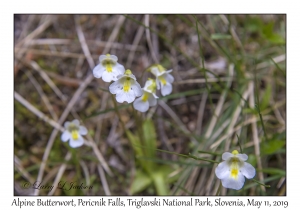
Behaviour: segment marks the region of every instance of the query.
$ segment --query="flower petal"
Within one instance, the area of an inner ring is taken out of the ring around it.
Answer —
[[[133,90],[128,91],[130,92],[119,91],[116,95],[116,98],[117,102],[122,103],[125,101],[129,103],[133,102],[135,98],[135,94]]]
[[[149,86],[151,86],[153,82],[152,78],[151,80],[147,80],[143,89],[147,91]]]
[[[151,70],[150,70],[153,75],[157,77],[160,73],[158,68],[156,67],[152,67]]]
[[[118,73],[120,72],[118,71],[113,71],[112,73],[111,71],[112,77],[112,81],[117,81],[118,80],[118,76],[123,74]]]
[[[122,85],[118,79],[117,81],[113,82],[109,87],[109,91],[113,94],[115,94],[119,92],[120,90],[121,92]]]
[[[158,90],[160,90],[160,83],[158,78],[156,78],[157,91]]]
[[[61,138],[61,140],[64,142],[68,141],[71,137],[70,133],[66,130],[62,133]]]
[[[64,124],[64,128],[67,129],[68,129],[70,122],[68,121],[67,120]]]
[[[86,135],[88,132],[87,128],[83,126],[79,126],[79,134],[84,135]]]
[[[169,74],[174,70],[171,69],[169,70],[167,70],[166,73]]]
[[[165,84],[167,85],[162,86],[161,92],[163,96],[169,95],[172,91],[172,85],[169,83]]]
[[[74,119],[72,122],[74,125],[79,126],[80,124],[79,120],[78,119]]]
[[[248,157],[246,154],[238,154],[236,155],[240,160],[245,161],[249,158]]]
[[[250,164],[246,162],[245,161],[242,167],[240,167],[241,174],[242,173],[247,179],[251,179],[255,176],[256,172],[255,168]]]
[[[174,81],[174,77],[172,75],[168,74],[166,74],[165,77],[166,81],[170,83],[173,83]]]
[[[157,77],[161,76],[167,73],[167,71],[163,70],[162,71],[157,70],[157,71],[155,70],[155,73],[152,73]],[[173,70],[170,70],[170,72]],[[158,68],[157,68],[158,69]],[[169,72],[169,71],[168,72]]]
[[[82,146],[84,143],[84,138],[83,140],[82,136],[79,135],[79,138],[76,140],[75,140],[71,138],[69,142],[70,147],[75,148]]]
[[[134,101],[133,105],[135,109],[141,112],[146,112],[149,108],[149,102],[147,101],[143,101],[141,96],[140,98],[138,98]]]
[[[100,55],[99,58],[100,63],[101,62],[108,57],[105,55]]]
[[[156,94],[149,94],[148,98],[149,106],[156,106],[157,104],[157,99],[153,96]]]
[[[117,62],[118,59],[117,56],[114,55],[110,55],[110,59],[111,59],[115,62]]]
[[[103,81],[107,82],[111,82],[114,78],[113,79],[113,75],[114,77],[113,72],[110,72],[104,71],[102,75],[102,77]],[[115,79],[116,81],[116,78]]]
[[[152,93],[154,97],[154,98],[158,99],[159,97],[154,93]]]
[[[133,80],[137,80],[136,79],[135,75],[131,74],[130,75],[126,75],[124,76],[129,77],[133,79]]]
[[[98,78],[102,78],[101,77],[105,69],[101,64],[98,64],[98,65],[94,67],[93,72],[94,77]]]
[[[221,179],[221,180],[223,187],[232,189],[239,190],[243,187],[245,181],[245,177],[240,173],[239,172],[237,179],[231,178],[228,176],[228,178]]]
[[[135,81],[134,80],[131,84],[131,87],[133,91],[136,96],[137,97],[141,96],[143,92],[141,87],[139,83]]]
[[[102,77],[103,81],[108,82],[115,81],[119,79],[120,79],[120,75],[122,77],[125,71],[125,68],[121,65],[117,63],[118,64],[114,65],[111,72],[109,72],[105,70],[102,75]]]
[[[122,75],[123,75],[125,71],[125,70],[124,66],[118,63],[116,63],[116,64],[113,69],[115,69],[112,71],[116,71],[115,72],[119,74],[115,76]]]
[[[228,178],[229,177],[230,169],[230,168],[227,162],[226,161],[222,161],[224,162],[219,163],[215,170],[215,172],[216,176],[220,179]]]
[[[123,74],[121,74],[117,76],[117,80],[119,80],[124,77],[126,76]]]
[[[234,156],[232,153],[226,152],[222,154],[222,158],[223,160],[227,160]]]

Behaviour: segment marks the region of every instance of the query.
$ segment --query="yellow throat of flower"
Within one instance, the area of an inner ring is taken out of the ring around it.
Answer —
[[[232,178],[237,179],[239,171],[237,168],[232,168],[234,169],[231,169],[230,175]]]
[[[150,82],[151,80],[151,85],[148,86],[147,89],[148,90],[152,93],[154,93],[156,89],[156,83],[153,79],[149,78],[148,79]]]
[[[125,80],[123,87],[124,92],[128,92],[130,90],[131,84],[131,80],[130,82],[131,78],[127,77]]]
[[[161,85],[166,85],[167,83],[167,82],[163,75],[158,77],[159,81],[163,84]]]
[[[141,99],[144,103],[145,102],[148,100],[148,93],[144,91],[144,93]]]
[[[79,134],[78,130],[72,130],[71,133],[73,141],[74,140],[78,140],[79,136]]]
[[[106,54],[106,58],[102,61],[102,64],[105,68],[107,72],[111,73],[113,69],[113,67],[115,64],[115,62],[110,58],[110,54]]]
[[[131,88],[131,79],[130,77],[126,77],[123,85],[123,90],[124,92],[128,92]],[[127,69],[124,74],[128,76],[131,75],[132,75],[132,74],[131,70]]]
[[[232,157],[230,161],[231,164],[230,169],[230,177],[234,179],[237,179],[238,178],[239,170],[239,162],[240,162],[238,158],[236,157]],[[233,153],[231,154],[236,155],[240,153],[236,150],[235,150],[231,152]]]

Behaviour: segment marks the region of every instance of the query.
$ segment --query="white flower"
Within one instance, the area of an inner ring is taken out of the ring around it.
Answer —
[[[256,172],[254,167],[250,164],[246,162],[245,162],[248,158],[249,157],[245,154],[239,154],[237,150],[235,150],[231,153],[227,152],[223,153],[222,158],[224,161],[220,163],[217,167],[215,171],[216,176],[221,180],[223,187],[238,190],[242,188],[244,184],[245,180],[245,176],[248,179],[252,179],[255,175]]]
[[[62,141],[65,142],[69,140],[69,143],[70,147],[74,148],[79,147],[83,145],[84,141],[83,137],[80,135],[85,135],[87,134],[87,130],[84,126],[80,126],[80,124],[78,120],[76,119],[71,122],[66,122],[65,121],[64,126],[66,130],[62,133],[61,138]]]
[[[124,74],[125,70],[124,66],[118,63],[117,62],[118,58],[114,55],[107,54],[105,55],[100,55],[99,59],[100,63],[93,69],[93,73],[94,77],[99,78],[101,78],[102,76],[103,81],[108,82],[115,81],[117,80],[117,76],[120,75]]]
[[[156,82],[152,79],[149,78],[145,85],[143,89],[143,95],[139,98],[138,98],[134,101],[133,105],[135,109],[141,112],[146,112],[149,108],[149,106],[155,106],[157,103],[157,98],[158,98],[155,93],[156,89]]]
[[[136,77],[131,73],[131,70],[127,69],[123,75],[119,75],[117,78],[117,81],[113,82],[109,87],[109,90],[112,94],[116,94],[116,100],[120,103],[124,103],[122,102],[127,101],[129,103],[133,102],[135,98],[141,96],[142,94],[142,90],[140,84],[136,81]]]
[[[164,96],[169,95],[172,91],[172,84],[170,84],[174,82],[174,78],[170,73],[173,71],[171,70],[166,71],[166,69],[160,65],[155,65],[150,69],[151,73],[153,73],[156,77],[157,89],[159,90],[161,87],[161,94]]]

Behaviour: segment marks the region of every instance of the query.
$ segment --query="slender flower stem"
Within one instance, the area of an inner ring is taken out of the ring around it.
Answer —
[[[198,27],[198,21],[195,15],[194,17],[196,21],[196,26],[198,38],[199,49],[199,53],[201,58],[202,64],[202,68],[199,70],[204,72],[205,81],[205,85],[207,90],[210,103],[211,107],[214,107],[212,102],[211,93],[210,95],[210,90],[207,80],[207,76],[205,68],[204,59],[202,48],[200,41],[200,33]]]
[[[270,185],[266,185],[254,179],[251,180],[255,182],[256,182],[256,183],[265,187],[268,187],[269,189]]]
[[[240,148],[240,152],[243,153],[243,152],[240,141],[239,136],[236,134],[238,141],[239,146]]]
[[[125,133],[126,131],[126,129],[124,123],[121,118],[121,115],[120,115],[116,101],[116,98],[115,100],[114,95],[110,95],[112,96],[112,98],[114,105],[115,110],[118,116],[119,120],[121,123],[122,128]]]
[[[209,162],[214,163],[220,163],[217,161],[207,159],[199,158],[193,155],[192,155],[189,153],[188,157],[192,158],[196,160],[200,160]]]
[[[206,151],[198,150],[198,153],[209,154],[219,156],[223,154],[211,152]]]
[[[136,111],[133,106],[133,103],[132,106],[134,116],[136,123],[137,128],[139,137],[142,143],[143,141],[144,143],[144,139],[142,127],[142,122],[139,117]]]
[[[265,128],[263,119],[262,118],[260,107],[259,92],[257,77],[256,68],[254,71],[254,76],[255,90],[256,102],[255,106],[257,110],[261,123],[262,123],[262,127],[264,132],[264,136],[266,141],[268,140]]]
[[[220,163],[217,161],[212,160],[201,158],[199,158],[190,154],[190,153],[187,155],[174,152],[166,151],[167,150],[156,149],[156,151],[163,152],[170,154],[172,154],[182,157],[188,158],[192,158],[196,160],[207,161],[207,162],[216,163]],[[148,148],[139,145],[138,146],[142,148],[146,148],[146,149]]]

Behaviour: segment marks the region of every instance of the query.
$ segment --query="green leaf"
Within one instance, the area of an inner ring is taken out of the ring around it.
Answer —
[[[145,150],[145,156],[149,158],[155,158],[156,154],[156,133],[154,125],[152,120],[150,119],[148,119],[144,121],[143,126],[143,131],[144,135],[145,145],[147,147]]]
[[[145,173],[141,170],[137,170],[133,181],[130,187],[130,194],[133,195],[140,192],[144,190],[152,184],[152,179]]]
[[[273,34],[273,32],[274,22],[270,22],[269,24],[264,25],[262,31],[263,35],[267,38],[271,37]]]
[[[133,134],[128,130],[127,129],[126,133],[129,140],[130,141],[133,148],[135,152],[135,156],[137,157],[141,156],[143,157],[147,156],[144,154],[146,153],[148,149],[141,145],[140,140],[138,137]],[[152,169],[152,164],[154,163],[148,163],[150,162],[144,159],[138,159],[138,161],[142,167],[148,174],[150,173]]]
[[[272,22],[264,26],[262,32],[264,37],[269,41],[274,44],[285,44],[285,39],[280,35],[273,32],[274,24],[274,22]]]
[[[257,114],[257,110],[254,108],[244,108],[243,111],[244,114],[252,114],[256,115]]]
[[[261,170],[262,172],[273,175],[279,175],[283,177],[287,176],[286,175],[286,172],[283,170],[275,168],[265,168]]]
[[[174,171],[172,167],[168,165],[160,165],[162,166],[158,166],[158,171],[160,171],[163,175],[163,176],[167,183],[171,183],[175,182],[178,178],[179,176],[179,172],[177,175],[170,177],[168,176]]]
[[[154,183],[154,184],[157,194],[161,196],[165,195],[169,195],[169,191],[168,186],[166,182],[166,178],[164,174],[160,171],[154,171],[156,172],[152,173],[152,179]]]
[[[263,180],[264,182],[264,184],[266,184],[274,180],[280,179],[281,177],[282,176],[275,175],[273,176],[268,177]],[[251,184],[249,184],[245,185],[243,189],[246,190],[252,187],[257,185],[257,183],[253,182],[251,183],[250,181],[252,180],[250,180],[247,182]],[[233,192],[237,192],[235,191],[230,191]]]
[[[205,89],[197,89],[193,90],[190,90],[183,92],[176,93],[165,96],[160,97],[158,100],[167,99],[174,99],[182,97],[197,95],[202,93],[205,92]]]
[[[253,18],[249,19],[246,23],[245,27],[248,32],[258,32],[260,31],[263,24],[261,19],[257,18]]]
[[[284,140],[280,140],[274,139],[276,140],[271,140],[263,142],[261,146],[262,155],[263,154],[267,154],[265,155],[272,154],[273,154],[280,150],[286,143],[286,141]]]
[[[211,39],[215,40],[226,39],[231,39],[231,35],[227,34],[224,34],[216,33],[211,35]]]
[[[285,40],[281,35],[277,34],[272,34],[272,36],[268,37],[268,39],[271,43],[276,44],[285,44]]]
[[[270,100],[272,87],[270,83],[268,83],[266,89],[262,98],[260,107],[261,111],[268,107],[270,103]]]
[[[141,147],[141,142],[140,144],[139,138],[136,138],[138,137],[134,135],[128,130],[126,130],[126,134],[135,152],[137,156],[144,156],[143,151]]]
[[[254,154],[250,154],[248,157],[248,158],[247,162],[251,164],[251,165],[255,167],[257,163],[257,160],[255,155]]]

